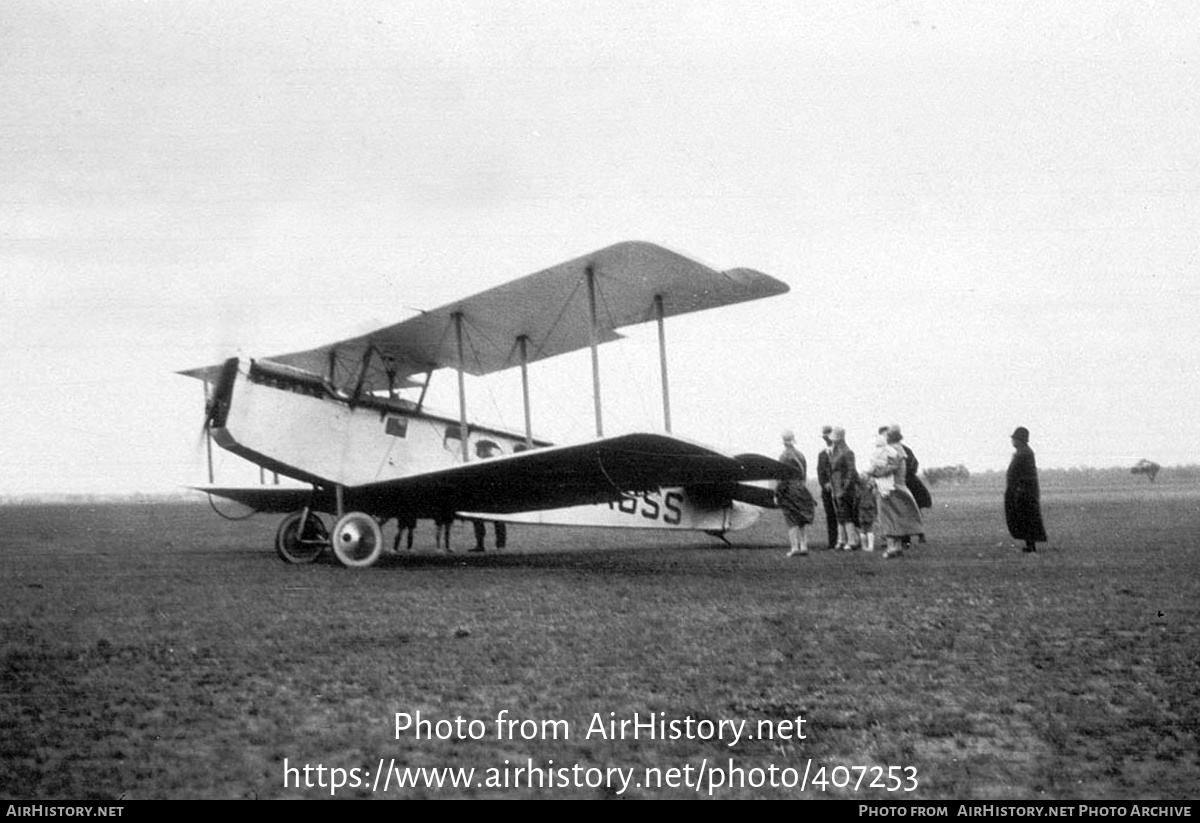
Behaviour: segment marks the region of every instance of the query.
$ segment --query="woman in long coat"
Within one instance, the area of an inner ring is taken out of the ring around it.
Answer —
[[[789,465],[797,470],[797,474],[790,478],[779,481],[776,488],[776,500],[783,513],[787,525],[790,547],[787,556],[806,555],[808,551],[805,529],[807,525],[812,523],[815,515],[815,501],[806,485],[806,459],[795,447],[794,433],[788,430],[783,433],[784,449],[778,461]]]
[[[1025,541],[1024,552],[1036,552],[1036,542],[1044,542],[1048,540],[1045,530],[1040,507],[1040,489],[1034,453],[1028,444],[1029,432],[1025,427],[1019,427],[1012,433],[1012,443],[1015,450],[1007,471],[1005,497],[1005,514],[1008,529],[1012,538]]]
[[[902,552],[904,539],[923,533],[922,519],[915,500],[905,484],[906,470],[906,457],[904,451],[888,443],[888,438],[881,434],[876,441],[876,450],[872,458],[870,473],[876,478],[876,488],[878,497],[878,523],[880,532],[884,535],[888,547],[882,557],[889,558],[899,556]]]

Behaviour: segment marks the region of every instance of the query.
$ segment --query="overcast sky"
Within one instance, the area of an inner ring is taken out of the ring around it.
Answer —
[[[752,267],[790,283],[789,295],[668,323],[674,432],[735,451],[777,452],[779,430],[791,426],[811,458],[822,422],[846,426],[851,447],[866,453],[877,425],[898,421],[924,466],[1005,467],[1014,426],[1028,426],[1042,467],[1130,465],[1143,455],[1165,464],[1200,462],[1200,280],[1200,6],[1192,2],[798,2],[738,4],[715,2],[26,2],[0,3],[0,362],[1,492],[165,490],[204,478],[197,449],[202,385],[173,373],[233,354],[266,355],[311,347],[430,308],[624,239],[654,241],[718,268]],[[655,339],[653,329],[603,349],[607,431],[660,428]],[[592,435],[587,357],[534,369],[534,422],[542,434],[563,441]],[[520,429],[519,374],[468,383],[473,415]],[[453,410],[453,374],[437,374],[434,401]]]

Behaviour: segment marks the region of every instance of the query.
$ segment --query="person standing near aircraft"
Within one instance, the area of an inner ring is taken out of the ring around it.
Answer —
[[[450,543],[452,526],[455,519],[455,515],[452,511],[437,515],[434,520],[436,533],[435,538],[435,545],[439,548],[443,548],[446,553],[452,553],[451,542]]]
[[[875,541],[874,524],[877,518],[878,506],[874,480],[868,472],[862,472],[859,476],[858,486],[857,515],[858,528],[864,551],[872,553],[875,549]]]
[[[1024,552],[1036,552],[1036,542],[1048,541],[1040,508],[1040,489],[1034,453],[1028,444],[1030,431],[1024,427],[1017,427],[1011,436],[1012,444],[1015,450],[1006,474],[1005,507],[1006,523],[1012,538],[1025,541]]]
[[[805,530],[807,525],[812,523],[815,515],[815,501],[808,490],[806,480],[807,467],[805,457],[795,448],[795,434],[790,430],[784,430],[782,437],[784,449],[778,461],[798,469],[798,475],[778,482],[776,489],[776,500],[783,513],[787,526],[790,549],[786,556],[808,555],[807,540]]]
[[[903,452],[906,460],[906,468],[905,483],[920,510],[932,508],[932,498],[930,492],[918,476],[919,464],[912,450],[903,442],[903,436],[898,424],[893,423],[889,426],[881,428],[880,433],[886,434],[889,445]],[[924,531],[917,536],[919,543],[926,543]],[[906,548],[910,542],[906,540],[905,544]]]
[[[884,559],[901,556],[904,546],[904,539],[923,531],[920,513],[915,500],[905,484],[906,470],[906,458],[903,450],[889,443],[886,434],[879,434],[876,440],[876,449],[872,458],[870,473],[875,478],[878,497],[878,523],[887,543],[887,548],[883,555]]]
[[[818,456],[817,471],[817,479],[822,499],[822,505],[825,514],[827,530],[827,548],[834,549],[837,542],[838,534],[837,520],[832,496],[831,473],[831,459],[832,445],[829,435],[833,428],[829,425],[823,425],[821,435],[824,445]]]
[[[476,546],[469,551],[476,552],[485,552],[484,544],[486,536],[486,521],[480,520],[472,520],[476,544]],[[493,521],[493,525],[495,536],[495,548],[502,551],[506,545],[506,524],[502,521]]]
[[[500,453],[500,448],[496,443],[490,440],[481,440],[476,443],[476,455],[484,461]],[[486,521],[480,520],[472,520],[476,545],[470,552],[485,552],[484,546],[486,535]],[[495,535],[495,548],[502,551],[506,545],[506,524],[502,521],[492,521]]]
[[[845,430],[841,427],[833,427],[830,433],[830,440],[832,444],[830,468],[831,476],[831,493],[837,521],[837,541],[836,548],[849,551],[859,549],[860,545],[856,522],[856,501],[858,477],[855,465],[855,455],[848,447],[845,440]]]
[[[395,519],[397,523],[397,531],[393,545],[393,552],[398,552],[403,538],[407,535],[406,547],[409,552],[413,550],[414,534],[417,523],[417,519],[407,515],[397,515]]]

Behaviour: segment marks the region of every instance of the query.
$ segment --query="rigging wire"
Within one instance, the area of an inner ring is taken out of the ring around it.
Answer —
[[[558,313],[546,334],[544,339],[547,342],[552,339],[568,308],[571,304],[585,279],[581,277],[576,282],[570,294],[560,308]],[[535,345],[535,349],[540,355],[544,348],[536,343],[538,341],[532,341]]]
[[[505,351],[481,329],[471,321],[469,317],[464,316],[464,336],[466,345],[475,363],[482,367],[480,352],[483,347],[475,345],[477,338],[497,352]],[[498,419],[496,422],[503,428],[510,428],[494,390],[493,383],[484,376],[481,382],[491,403],[491,408]]]
[[[256,514],[262,510],[251,508],[249,512],[242,516],[238,517],[225,514],[217,508],[213,499],[213,494],[209,493],[207,496],[210,508],[219,516],[228,521],[235,522],[243,521]]]
[[[642,380],[635,380],[626,381],[626,385],[631,385],[640,407],[643,420],[649,421],[653,419],[646,402],[646,394],[643,388]],[[596,292],[604,314],[607,319],[609,328],[616,330],[616,324],[606,298],[605,292],[599,278],[596,278]],[[614,356],[619,357],[625,364],[624,374],[635,374],[635,365],[629,358],[627,349],[619,345],[615,345],[610,348]],[[630,427],[627,421],[625,427]]]

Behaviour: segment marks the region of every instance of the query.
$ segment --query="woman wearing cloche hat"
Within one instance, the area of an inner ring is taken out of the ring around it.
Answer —
[[[779,481],[776,488],[776,500],[784,515],[787,526],[790,548],[787,556],[807,555],[808,551],[805,528],[813,522],[815,511],[815,501],[807,488],[806,481],[807,464],[805,458],[795,447],[795,434],[790,430],[783,430],[782,439],[784,448],[779,461],[792,467],[796,472],[794,476]]]

